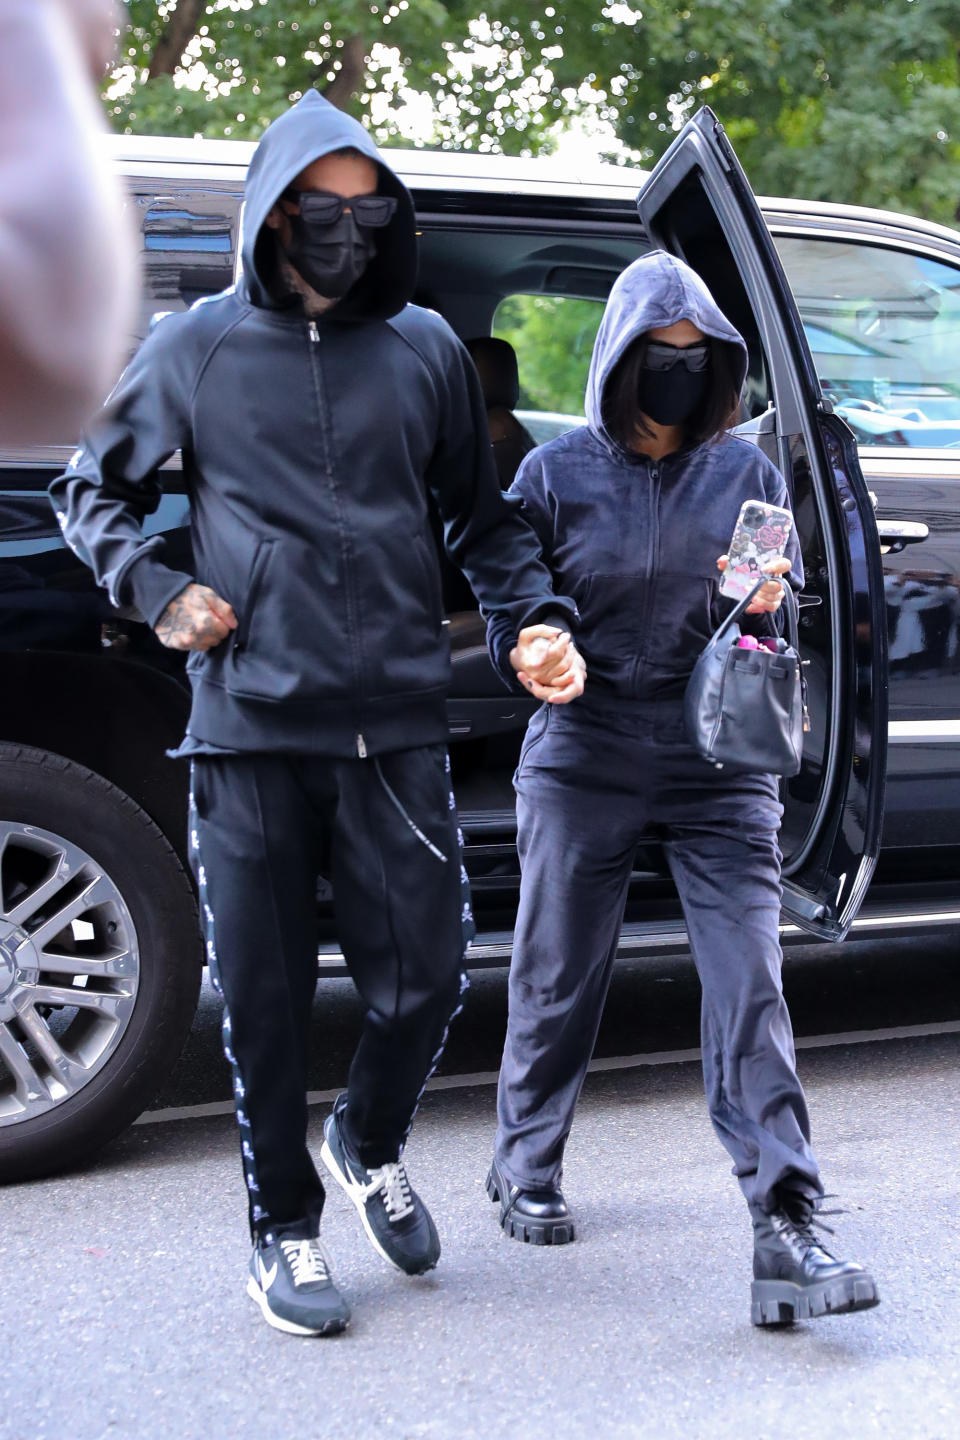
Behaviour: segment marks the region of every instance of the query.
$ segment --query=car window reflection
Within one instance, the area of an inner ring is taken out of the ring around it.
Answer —
[[[960,448],[960,269],[933,259],[882,246],[806,238],[780,237],[776,243],[799,308],[824,391],[854,430],[861,445]]]

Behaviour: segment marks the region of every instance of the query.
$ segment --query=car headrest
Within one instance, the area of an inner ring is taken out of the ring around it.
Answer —
[[[502,407],[512,410],[516,408],[519,398],[519,382],[517,357],[513,347],[507,341],[489,336],[483,336],[468,340],[464,343],[478,371],[487,410]]]

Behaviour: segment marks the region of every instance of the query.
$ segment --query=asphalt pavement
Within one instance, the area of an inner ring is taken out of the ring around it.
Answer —
[[[434,1088],[425,1096],[406,1155],[411,1176],[437,1218],[445,1249],[437,1272],[414,1282],[391,1270],[368,1246],[346,1196],[331,1192],[323,1232],[354,1319],[343,1337],[305,1342],[271,1331],[244,1293],[247,1248],[242,1185],[213,997],[206,991],[187,1052],[153,1110],[81,1173],[5,1189],[0,1249],[0,1436],[4,1440],[229,1440],[235,1437],[401,1437],[566,1440],[594,1437],[893,1437],[952,1440],[960,1433],[960,1272],[957,1169],[960,1108],[960,948],[954,936],[939,940],[794,950],[785,972],[821,1164],[846,1213],[835,1220],[838,1249],[874,1268],[884,1301],[877,1310],[760,1333],[749,1324],[750,1231],[745,1207],[705,1115],[697,1062],[696,980],[686,960],[620,967],[568,1150],[565,1189],[580,1226],[576,1244],[556,1249],[527,1248],[502,1236],[483,1188],[494,1123],[493,1084],[506,1007],[503,972],[478,975]],[[318,1151],[326,1099],[343,1079],[360,1015],[347,981],[324,981],[314,1011],[312,1142]]]

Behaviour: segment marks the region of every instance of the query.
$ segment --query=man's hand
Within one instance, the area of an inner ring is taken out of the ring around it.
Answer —
[[[546,625],[534,625],[523,629],[520,633],[517,645],[510,653],[510,661],[520,681],[536,698],[555,704],[567,703],[583,693],[586,677],[586,666],[568,633]]]
[[[155,632],[165,647],[182,651],[196,650],[207,651],[219,644],[237,627],[237,619],[231,606],[210,588],[196,583],[191,583],[168,604],[155,628]]]
[[[748,606],[745,613],[750,614],[775,612],[783,601],[783,587],[779,580],[772,580],[763,586]],[[775,576],[782,576],[790,570],[790,562],[783,557],[765,568],[767,572]],[[717,568],[722,572],[727,568],[729,557],[725,554],[717,558]]]

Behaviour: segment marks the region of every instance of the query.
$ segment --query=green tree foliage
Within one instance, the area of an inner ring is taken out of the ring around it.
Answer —
[[[521,385],[519,408],[575,415],[583,414],[585,387],[594,341],[604,307],[601,302],[543,295],[519,295],[510,297],[498,306],[492,333],[512,344],[517,353]]]
[[[368,69],[369,52],[378,40],[403,62],[413,54],[443,56],[442,43],[452,24],[443,0],[386,0],[382,5],[365,0],[158,0],[128,0],[129,28],[121,43],[119,64],[104,93],[108,117],[115,129],[144,133],[253,139],[308,88],[319,88],[341,107],[361,116],[380,87],[379,71]],[[384,54],[381,67],[388,85],[396,62],[391,54]]]
[[[165,0],[130,0],[131,25],[120,67],[106,94],[115,127],[166,133],[252,136],[311,84],[365,119],[380,140],[411,138],[410,114],[419,116],[419,139],[446,146],[536,154],[552,149],[559,128],[578,121],[605,128],[612,159],[646,164],[661,152],[683,118],[706,100],[721,116],[757,190],[900,208],[951,223],[960,217],[960,11],[957,0],[614,0],[560,0],[523,6],[515,0]]]
[[[671,4],[676,28],[662,36],[654,69],[664,94],[682,99],[658,102],[645,83],[629,95],[621,124],[636,124],[656,111],[658,124],[688,114],[705,99],[719,113],[756,189],[768,194],[785,194],[899,208],[949,222],[960,218],[960,7],[953,0],[778,0],[704,0],[685,11]]]

